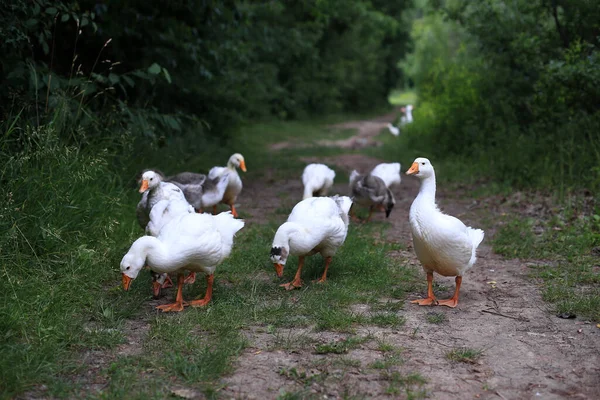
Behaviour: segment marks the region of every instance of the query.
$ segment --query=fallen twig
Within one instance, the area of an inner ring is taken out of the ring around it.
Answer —
[[[484,312],[500,316],[517,320],[527,322],[529,322],[529,319],[526,318],[521,316],[517,317],[508,315],[501,313],[489,310],[481,310],[481,312]]]

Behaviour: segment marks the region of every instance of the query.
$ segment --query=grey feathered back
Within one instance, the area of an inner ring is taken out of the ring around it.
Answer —
[[[166,181],[177,185],[183,192],[187,201],[197,210],[201,209],[203,207],[202,202],[202,197],[205,192],[210,191],[216,188],[219,182],[223,179],[228,178],[228,174],[211,179],[203,174],[188,172],[183,172],[173,176],[167,177]]]
[[[383,205],[386,210],[386,217],[388,217],[395,204],[395,199],[393,194],[387,187],[384,181],[380,178],[369,174],[365,175],[359,175],[352,172],[350,183],[351,194],[354,201],[367,205]]]

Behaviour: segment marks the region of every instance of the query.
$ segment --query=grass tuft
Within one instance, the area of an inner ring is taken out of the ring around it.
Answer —
[[[473,364],[477,362],[483,354],[482,350],[467,348],[458,348],[449,351],[445,353],[445,358],[451,361],[456,362],[469,363]]]

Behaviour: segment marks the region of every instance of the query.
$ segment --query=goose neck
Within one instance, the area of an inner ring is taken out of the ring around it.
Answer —
[[[433,173],[432,175],[422,180],[421,183],[419,192],[418,197],[426,201],[430,202],[435,203],[436,187],[436,181],[435,176]]]

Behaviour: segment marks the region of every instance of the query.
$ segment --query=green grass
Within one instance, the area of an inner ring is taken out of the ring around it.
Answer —
[[[455,362],[470,363],[472,364],[477,362],[483,354],[483,350],[468,348],[458,348],[449,351],[445,353],[445,358],[451,361]]]
[[[432,324],[441,324],[447,321],[447,319],[446,315],[442,312],[438,312],[432,311],[433,312],[428,312],[426,315],[426,321]]]
[[[405,90],[392,90],[388,98],[389,103],[393,105],[400,105],[415,104],[417,100],[417,96],[414,90],[403,91]]]
[[[157,313],[151,305],[150,274],[143,272],[127,293],[120,288],[119,261],[132,242],[142,233],[135,219],[135,207],[139,199],[134,180],[136,172],[148,166],[171,173],[183,170],[206,172],[211,165],[223,165],[231,153],[242,150],[249,169],[243,180],[262,179],[270,169],[274,193],[280,194],[276,183],[285,179],[300,179],[304,156],[340,154],[338,149],[289,149],[266,156],[264,144],[305,135],[309,141],[325,135],[344,137],[350,132],[332,133],[323,125],[334,121],[256,124],[243,128],[226,149],[186,135],[170,140],[166,147],[158,149],[124,141],[109,152],[96,145],[83,150],[66,146],[48,128],[30,136],[38,141],[18,157],[10,158],[0,168],[3,207],[0,211],[0,275],[0,289],[5,295],[0,305],[1,361],[0,397],[15,397],[29,391],[40,396],[68,397],[97,396],[86,389],[85,374],[93,362],[96,374],[105,381],[101,395],[105,398],[164,398],[170,396],[171,385],[185,386],[210,398],[218,397],[221,378],[232,371],[233,362],[249,343],[243,331],[261,326],[272,339],[271,348],[287,350],[314,343],[309,335],[288,334],[297,328],[350,333],[341,350],[354,348],[354,330],[362,325],[399,326],[404,322],[398,302],[380,303],[379,298],[402,298],[416,282],[411,268],[385,257],[392,246],[377,244],[373,238],[383,235],[389,224],[375,222],[363,226],[352,225],[345,244],[334,258],[325,285],[310,282],[322,275],[323,261],[319,255],[307,258],[303,272],[304,288],[288,293],[277,285],[293,279],[298,259],[288,261],[283,279],[277,279],[267,255],[275,232],[301,193],[281,196],[282,205],[276,213],[264,216],[265,224],[249,224],[237,235],[233,253],[216,271],[213,301],[204,309],[188,309],[175,315]],[[370,317],[352,313],[352,304],[381,304],[380,309]],[[183,298],[190,299],[204,295],[205,283],[203,279],[193,285],[186,285]],[[134,354],[119,356],[116,349],[135,348]],[[319,346],[321,352],[337,351],[332,343]],[[174,297],[174,289],[168,289],[165,296]]]
[[[598,209],[590,216],[581,213],[581,204],[572,204],[546,220],[527,218],[508,218],[498,231],[493,242],[494,251],[507,257],[516,257],[542,261],[530,264],[530,273],[532,277],[542,281],[542,297],[553,305],[553,312],[574,314],[585,319],[600,321],[600,271],[598,271],[598,258],[594,252],[600,245],[600,213]]]

